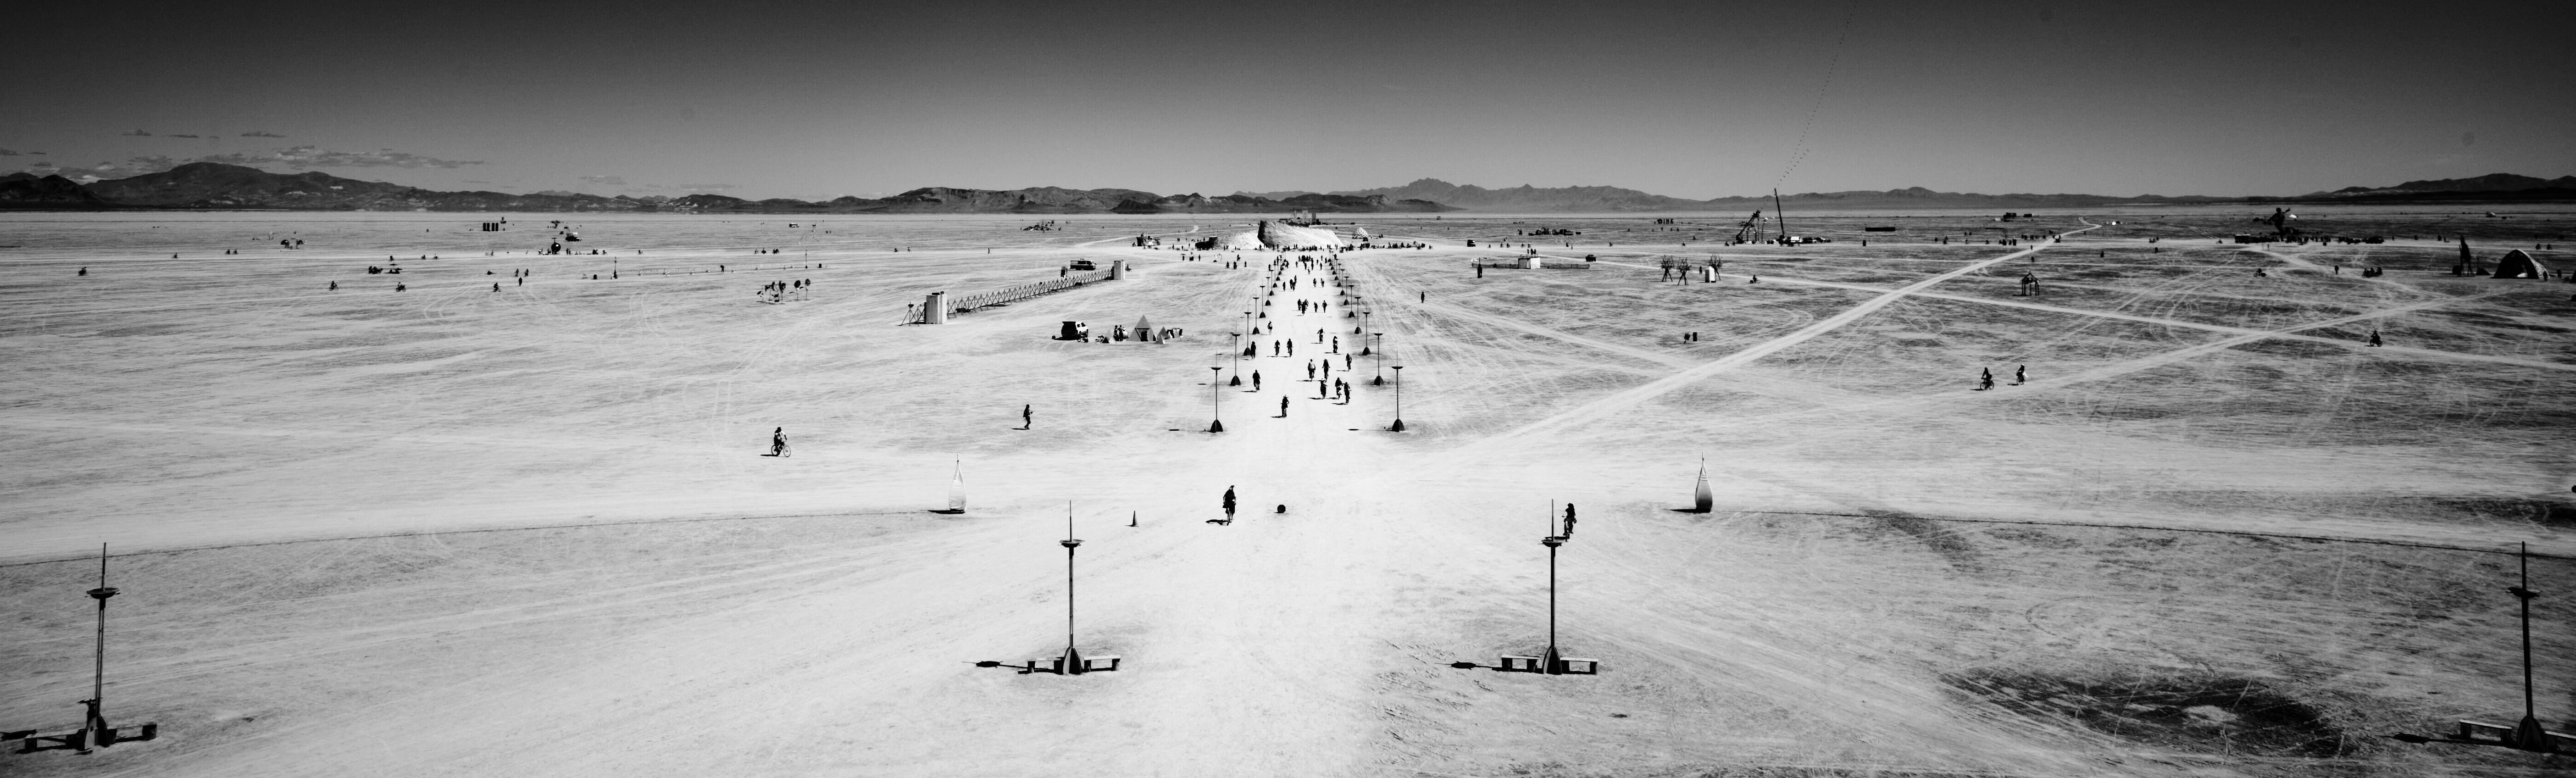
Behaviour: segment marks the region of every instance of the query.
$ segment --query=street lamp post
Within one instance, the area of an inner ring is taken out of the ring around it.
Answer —
[[[1239,365],[1242,351],[1238,346],[1238,339],[1242,337],[1243,333],[1235,332],[1230,334],[1230,359],[1234,365],[1234,369],[1228,382],[1229,386],[1239,386],[1241,382]]]
[[[2528,544],[2524,543],[2517,555],[2521,566],[2521,584],[2506,590],[2520,600],[2524,692],[2527,714],[2519,721],[2512,738],[2514,748],[2535,751],[2550,750],[2550,736],[2536,717],[2535,695],[2533,682],[2529,620],[2530,603],[2538,595],[2528,587]]]
[[[1400,378],[1403,366],[1399,365],[1394,368],[1397,372],[1395,418],[1389,430],[1400,432],[1405,431],[1405,426],[1401,416],[1401,394],[1403,385]]]
[[[1563,663],[1557,647],[1556,609],[1557,605],[1557,550],[1568,538],[1560,535],[1551,535],[1543,538],[1541,542],[1549,549],[1549,637],[1547,647],[1542,656],[1542,671],[1546,674],[1563,674]]]
[[[1088,669],[1075,646],[1075,550],[1083,541],[1072,537],[1072,505],[1068,503],[1068,537],[1059,542],[1067,551],[1068,601],[1068,641],[1066,650],[1061,660],[1062,665],[1061,674],[1083,674]]]
[[[1371,350],[1376,366],[1376,372],[1371,382],[1372,386],[1382,386],[1384,382],[1383,348],[1382,337],[1383,333],[1371,332],[1370,337],[1375,338],[1374,344]]]
[[[1221,392],[1220,385],[1216,378],[1225,369],[1221,366],[1212,366],[1211,392],[1212,404],[1212,422],[1207,431],[1211,433],[1219,433],[1224,431],[1221,419]]]

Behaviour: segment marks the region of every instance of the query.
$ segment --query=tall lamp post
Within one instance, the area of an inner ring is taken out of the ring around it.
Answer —
[[[1216,380],[1219,374],[1225,369],[1221,366],[1212,366],[1211,392],[1212,404],[1212,422],[1207,431],[1211,433],[1219,433],[1224,431],[1221,419],[1221,392],[1220,383]]]
[[[1242,337],[1243,333],[1235,332],[1230,334],[1230,359],[1234,366],[1232,375],[1227,384],[1231,386],[1239,386],[1241,382],[1239,365],[1242,351],[1237,340]]]
[[[1557,550],[1568,538],[1561,535],[1548,535],[1540,541],[1549,549],[1549,635],[1547,647],[1542,656],[1542,672],[1546,674],[1563,674],[1563,661],[1557,647],[1557,626],[1556,621],[1557,599]]]
[[[1384,375],[1382,333],[1371,331],[1370,336],[1375,340],[1371,350],[1377,367],[1371,383],[1374,386],[1382,386],[1384,382]]]
[[[2523,667],[2526,714],[2518,723],[2512,738],[2514,747],[2524,750],[2540,751],[2553,750],[2550,736],[2536,717],[2536,710],[2532,671],[2529,614],[2531,601],[2538,595],[2528,587],[2528,543],[2524,543],[2518,553],[2521,569],[2521,584],[2506,590],[2520,600]]]
[[[1405,431],[1405,426],[1401,416],[1401,391],[1403,385],[1400,378],[1403,366],[1399,365],[1394,368],[1398,373],[1395,410],[1395,419],[1389,430],[1400,432]]]
[[[1068,641],[1066,650],[1061,660],[1063,674],[1082,674],[1088,669],[1075,646],[1075,550],[1083,541],[1073,537],[1072,505],[1068,502],[1068,537],[1059,542],[1067,551],[1068,601]]]

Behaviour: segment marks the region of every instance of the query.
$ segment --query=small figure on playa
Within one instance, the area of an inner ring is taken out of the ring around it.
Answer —
[[[336,291],[337,287],[336,280],[329,282],[325,291]]]
[[[76,275],[84,277],[88,274],[88,270],[85,266],[81,267]]]
[[[1981,374],[1980,385],[1977,390],[1981,391],[1986,390],[1990,390],[1994,384],[1994,380],[1990,369],[1981,368]]]
[[[1023,412],[1024,425],[1022,429],[1026,430],[1031,428],[1033,424],[1033,405],[1024,405]]]
[[[1261,375],[1256,369],[1252,375],[1254,392],[1260,391],[1261,383]]]
[[[1287,418],[1289,407],[1290,402],[1289,398],[1283,395],[1280,399],[1280,409],[1279,418]]]
[[[1235,516],[1237,504],[1234,488],[1230,485],[1223,494],[1221,504],[1224,514],[1224,518],[1220,520],[1210,520],[1210,523],[1231,524]]]
[[[2026,373],[2026,365],[2017,365],[2015,373],[2015,378],[2013,385],[2021,385],[2027,382]]]
[[[1562,532],[1560,538],[1569,539],[1577,522],[1576,510],[1574,504],[1568,503],[1565,508]]]
[[[2375,347],[2383,346],[2383,342],[2379,331],[2374,329],[2370,334],[2369,339],[2368,346]]]
[[[770,451],[763,456],[781,457],[785,456],[788,449],[788,444],[783,432],[783,426],[774,429]]]

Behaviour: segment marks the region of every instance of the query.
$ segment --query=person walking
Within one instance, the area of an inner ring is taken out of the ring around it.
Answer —
[[[1254,390],[1255,393],[1261,390],[1261,375],[1256,369],[1252,375]]]
[[[1024,404],[1023,413],[1024,424],[1022,430],[1032,429],[1033,421],[1033,405],[1028,405]]]
[[[1237,499],[1234,487],[1230,485],[1223,494],[1222,501],[1222,506],[1225,517],[1223,523],[1230,524],[1234,519],[1237,506]]]
[[[1278,418],[1287,418],[1290,401],[1288,397],[1283,395],[1280,399],[1280,410]]]
[[[2027,382],[2026,373],[2026,365],[2017,365],[2013,385],[2022,385]]]
[[[2374,329],[2369,336],[2369,341],[2368,345],[2372,347],[2378,347],[2383,345],[2382,339],[2378,330]]]

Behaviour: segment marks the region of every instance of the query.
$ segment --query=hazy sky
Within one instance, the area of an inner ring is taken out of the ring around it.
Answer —
[[[15,8],[0,98],[0,169],[124,172],[206,157],[432,187],[648,194],[711,191],[756,198],[887,194],[921,186],[1129,188],[1165,193],[1386,187],[1425,177],[1489,186],[1615,185],[1686,197],[1923,186],[1946,191],[2130,194],[2278,194],[2500,172],[2553,177],[2576,173],[2576,65],[2566,47],[2576,2],[2438,3],[1698,2],[1694,3],[1152,2],[982,4],[932,1],[900,4],[695,2],[429,4],[37,3]]]

